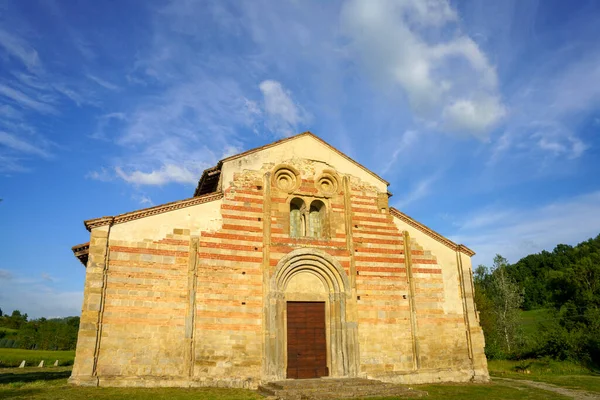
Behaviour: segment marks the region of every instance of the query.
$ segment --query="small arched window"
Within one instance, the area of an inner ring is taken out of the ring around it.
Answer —
[[[319,200],[315,200],[310,204],[309,217],[309,234],[308,236],[316,238],[322,238],[326,237],[325,231],[326,227],[326,220],[325,216],[326,210],[325,204]]]
[[[305,208],[306,208],[303,200],[299,198],[294,198],[290,203],[290,237],[301,237],[306,235]]]

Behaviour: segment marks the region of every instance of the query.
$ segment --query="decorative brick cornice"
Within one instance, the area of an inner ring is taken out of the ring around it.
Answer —
[[[127,213],[122,214],[112,217],[108,216],[84,221],[85,228],[89,231],[100,226],[114,225],[150,216],[172,211],[213,201],[218,200],[223,198],[223,193],[219,192],[177,201],[164,204]]]
[[[475,255],[475,252],[467,247],[461,244],[457,244],[424,225],[405,214],[394,208],[390,206],[390,214],[422,232],[453,250],[461,252],[469,256]]]
[[[78,258],[81,263],[85,266],[87,266],[88,257],[89,253],[89,249],[90,241],[85,243],[73,246],[72,250],[76,258]]]

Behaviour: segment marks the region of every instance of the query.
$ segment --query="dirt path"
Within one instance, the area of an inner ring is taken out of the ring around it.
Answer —
[[[581,390],[569,389],[558,386],[551,384],[540,382],[528,380],[515,379],[507,378],[500,378],[494,377],[493,380],[516,384],[525,385],[539,389],[553,392],[573,399],[580,400],[600,400],[600,394]]]

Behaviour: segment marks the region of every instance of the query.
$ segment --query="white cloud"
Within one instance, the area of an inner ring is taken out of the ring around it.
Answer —
[[[266,80],[260,83],[259,87],[263,95],[264,109],[266,120],[266,125],[269,130],[280,135],[289,136],[298,133],[299,125],[305,123],[308,119],[305,111],[292,100],[291,93],[283,88],[280,82],[272,80]]]
[[[114,180],[114,174],[108,169],[104,167],[97,171],[92,171],[88,172],[85,176],[86,178],[96,180],[103,182],[109,182]]]
[[[443,111],[443,117],[447,128],[452,131],[457,132],[464,132],[483,133],[487,132],[503,118],[506,114],[505,108],[501,103],[497,97],[484,96],[476,101],[467,99],[459,99],[448,104]]]
[[[35,100],[31,98],[25,94],[19,91],[7,86],[3,84],[0,84],[0,94],[14,101],[24,107],[32,109],[41,113],[48,114],[56,114],[57,110],[52,106],[46,103]]]
[[[567,158],[574,159],[580,157],[588,147],[587,145],[565,126],[557,122],[551,121],[535,121],[529,124],[530,136],[528,137],[533,143],[537,144],[537,148],[546,153],[550,153],[555,156],[566,156]],[[521,144],[526,139],[522,137]]]
[[[463,243],[478,253],[474,258],[474,265],[481,263],[489,265],[497,252],[510,260],[510,262],[515,262],[528,254],[539,252],[543,250],[552,250],[557,244],[562,243],[573,245],[599,234],[600,218],[600,191],[590,193],[551,202],[541,206],[518,209],[508,209],[486,208],[479,210],[464,218],[463,222],[458,224],[459,230],[451,239],[459,243]]]
[[[461,133],[468,133],[478,136],[485,136],[489,131],[504,115],[504,108],[497,92],[497,76],[494,68],[475,42],[465,35],[449,33],[447,26],[457,20],[457,15],[446,0],[365,1],[351,0],[345,4],[342,14],[343,30],[351,40],[352,48],[358,52],[362,61],[384,85],[391,83],[399,85],[405,92],[413,110],[420,118],[438,125],[445,113],[447,120],[441,128]],[[484,99],[484,104],[475,105],[474,100],[466,99]],[[430,28],[425,35],[424,28]]]
[[[117,176],[129,183],[137,185],[163,185],[172,182],[187,184],[193,184],[197,182],[202,171],[191,171],[178,165],[165,165],[158,170],[154,170],[150,172],[144,172],[137,170],[127,173],[120,167],[116,167],[115,170]]]

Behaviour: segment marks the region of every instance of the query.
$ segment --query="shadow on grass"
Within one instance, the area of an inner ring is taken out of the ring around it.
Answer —
[[[21,383],[27,383],[37,381],[48,381],[68,378],[71,374],[71,370],[65,370],[61,371],[35,371],[24,373],[0,373],[0,384]]]

